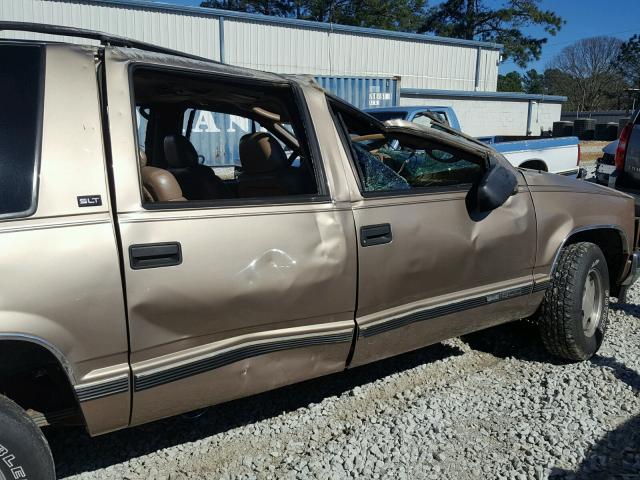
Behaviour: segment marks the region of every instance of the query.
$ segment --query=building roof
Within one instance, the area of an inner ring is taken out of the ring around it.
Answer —
[[[515,92],[498,92],[476,91],[447,90],[431,89],[420,89],[404,88],[400,91],[401,97],[417,97],[422,98],[426,97],[430,98],[435,97],[458,97],[503,100],[533,100],[543,102],[566,102],[568,97],[564,96],[537,94],[531,94]]]
[[[351,33],[366,36],[370,36],[419,42],[455,45],[461,46],[480,47],[491,50],[502,50],[504,45],[495,43],[425,35],[421,34],[399,32],[387,30],[360,27],[280,17],[218,9],[176,5],[145,0],[89,0],[93,3],[108,6],[112,6],[170,12],[185,15],[234,18],[268,24],[280,25],[306,29],[319,30],[342,33]],[[74,3],[81,0],[62,0],[68,3]]]

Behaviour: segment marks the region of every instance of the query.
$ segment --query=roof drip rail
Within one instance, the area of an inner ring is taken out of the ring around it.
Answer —
[[[18,31],[83,38],[99,41],[102,46],[134,48],[151,52],[172,55],[195,60],[213,63],[221,63],[214,60],[194,55],[132,39],[108,34],[103,32],[65,26],[33,23],[29,22],[20,22],[0,21],[0,31]]]

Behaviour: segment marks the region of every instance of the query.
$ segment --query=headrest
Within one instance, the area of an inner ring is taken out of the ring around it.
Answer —
[[[287,157],[283,149],[276,139],[270,134],[263,132],[255,133],[244,135],[239,142],[239,154],[243,172],[252,173],[264,173],[274,171],[288,166]]]
[[[138,159],[139,161],[139,165],[141,168],[146,166],[147,164],[147,157],[145,151],[141,149],[139,149],[139,155]]]
[[[188,139],[181,135],[169,135],[164,138],[164,151],[167,164],[169,168],[180,168],[198,165],[198,154],[194,147]]]

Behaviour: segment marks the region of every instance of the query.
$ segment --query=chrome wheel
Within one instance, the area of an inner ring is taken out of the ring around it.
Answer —
[[[602,278],[599,272],[594,269],[590,269],[587,275],[583,290],[582,303],[582,325],[585,336],[589,337],[593,336],[598,325],[599,325],[602,312],[603,298]]]

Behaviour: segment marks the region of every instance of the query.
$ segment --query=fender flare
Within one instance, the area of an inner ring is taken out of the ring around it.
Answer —
[[[29,334],[14,332],[2,332],[0,335],[0,343],[5,340],[10,340],[27,342],[36,344],[46,349],[57,359],[67,376],[72,387],[74,387],[77,383],[71,364],[57,347],[48,341],[40,337]]]
[[[566,236],[557,249],[554,256],[550,271],[550,276],[553,276],[557,267],[557,264],[561,250],[565,246],[572,236],[582,232],[596,230],[612,230],[617,232],[620,238],[623,248],[623,254],[630,255],[630,249],[626,233],[619,225],[609,224],[603,224],[601,225],[592,225],[581,227],[574,229]]]

